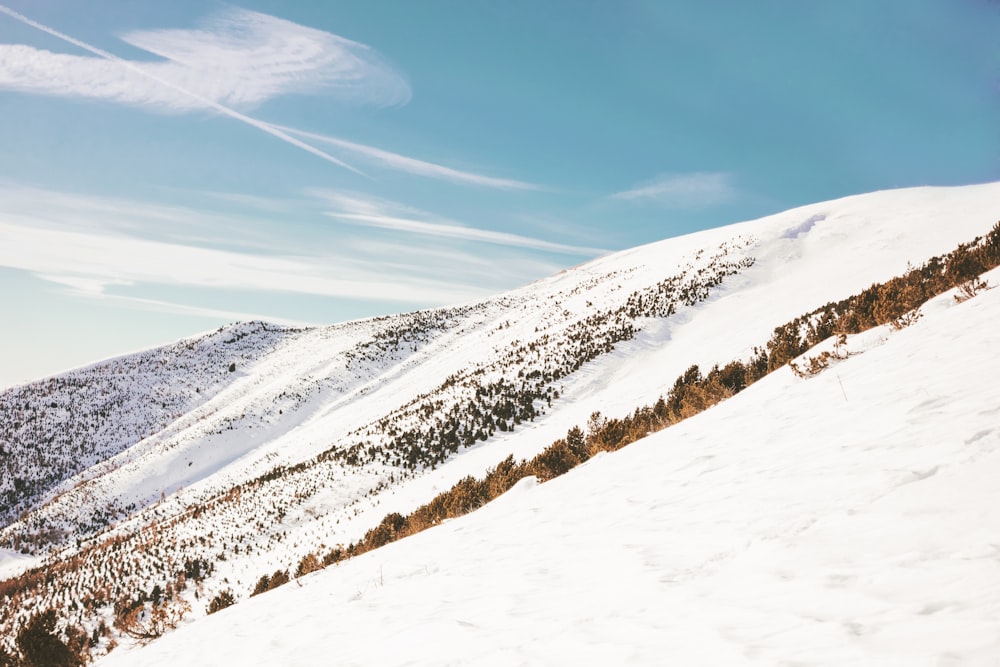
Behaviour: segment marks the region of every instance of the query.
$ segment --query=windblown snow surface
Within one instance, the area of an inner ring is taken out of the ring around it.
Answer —
[[[988,289],[961,303],[946,293],[922,307],[923,318],[900,331],[882,327],[848,339],[849,357],[811,379],[796,377],[787,366],[714,408],[542,485],[526,479],[500,499],[472,513],[204,617],[199,616],[144,648],[119,647],[101,665],[564,665],[1000,665],[1000,333],[1000,289]],[[948,189],[923,188],[847,198],[611,256],[567,273],[554,281],[642,266],[741,234],[755,237],[755,266],[727,282],[722,292],[676,317],[651,322],[640,335],[586,366],[567,383],[560,410],[500,441],[492,458],[490,442],[457,456],[451,477],[476,471],[510,452],[536,452],[596,409],[615,417],[656,399],[689,364],[726,363],[765,341],[773,327],[826,302],[858,291],[988,231],[1000,216],[1000,184]],[[444,477],[416,478],[366,516],[371,528],[385,512],[426,502]],[[458,366],[477,352],[452,343],[445,351]],[[991,287],[1000,283],[1000,271],[984,276]]]

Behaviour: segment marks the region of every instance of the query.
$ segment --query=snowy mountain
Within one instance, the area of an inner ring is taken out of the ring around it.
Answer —
[[[349,560],[203,619],[208,603],[224,592],[242,601],[265,573],[294,570],[310,555],[359,541],[389,513],[408,514],[469,475],[480,477],[509,457],[530,459],[597,412],[614,420],[657,402],[694,363],[704,368],[754,357],[782,324],[886,281],[994,228],[1000,184],[883,192],[837,200],[617,253],[483,302],[308,330],[249,322],[0,393],[1,499],[3,634],[11,637],[33,613],[50,606],[89,637],[96,655],[132,639],[111,627],[129,606],[148,610],[164,596],[193,623],[139,650],[115,649],[108,664],[313,664],[336,647],[342,664],[475,664],[609,662],[720,664],[802,662],[904,664],[941,658],[985,665],[995,655],[1000,585],[995,569],[996,495],[988,485],[999,435],[991,387],[1000,363],[993,326],[1000,309],[1000,290],[935,296],[906,320],[827,342],[795,363],[800,370],[828,351],[816,376],[784,366],[711,409],[536,487],[529,477],[496,501],[469,515]]]

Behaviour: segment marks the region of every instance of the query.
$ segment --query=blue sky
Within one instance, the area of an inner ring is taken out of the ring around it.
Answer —
[[[976,183],[1000,179],[1000,6],[992,0],[847,0],[829,3],[764,0],[757,2],[406,1],[297,3],[258,0],[240,3],[0,0],[0,291],[5,305],[0,348],[0,387],[248,318],[316,324],[458,302],[512,288],[610,251],[835,197],[893,187]]]

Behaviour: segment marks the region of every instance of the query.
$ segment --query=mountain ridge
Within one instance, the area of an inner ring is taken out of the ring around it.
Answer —
[[[70,539],[109,540],[186,517],[187,528],[170,528],[181,542],[170,552],[213,561],[217,571],[198,583],[204,597],[214,594],[231,577],[247,589],[252,573],[294,563],[303,553],[334,537],[345,543],[376,524],[389,509],[410,507],[466,472],[485,469],[510,454],[527,455],[556,439],[548,435],[586,421],[587,410],[600,402],[609,416],[647,402],[690,363],[711,363],[748,354],[777,325],[822,302],[845,296],[862,283],[901,272],[884,264],[915,261],[952,249],[942,239],[965,241],[988,230],[996,215],[989,209],[1000,188],[993,184],[956,189],[925,189],[864,195],[805,207],[774,216],[616,253],[515,291],[474,304],[382,319],[397,326],[372,327],[373,321],[347,323],[364,329],[356,338],[338,337],[334,354],[324,335],[337,327],[299,331],[284,338],[301,346],[291,358],[273,354],[212,371],[231,381],[214,395],[233,393],[211,428],[171,435],[161,428],[147,444],[149,451],[180,449],[193,455],[212,443],[230,444],[231,430],[241,441],[210,461],[157,458],[135,469],[138,512],[118,512],[119,527],[73,530]],[[419,412],[449,425],[445,404],[469,406],[454,429],[456,449],[444,438],[446,454],[410,469],[403,459],[385,459],[365,437],[400,438],[411,432],[425,444],[428,431],[401,431],[386,419],[401,408],[402,420],[422,428]],[[198,548],[196,535],[219,533],[222,513],[207,523],[192,514],[212,514],[219,505],[250,501],[225,497],[235,489],[252,497],[255,471],[260,484],[289,483],[267,497],[277,506],[259,515],[256,533],[269,537],[248,543],[235,532]],[[123,487],[106,476],[86,480],[65,492],[30,517],[44,529],[74,516],[73,496],[119,498]],[[236,475],[222,479],[218,472],[168,495],[170,485],[196,463],[211,472],[220,460]],[[356,450],[372,457],[363,465],[350,464],[351,449],[338,444],[353,432],[362,434]],[[41,531],[42,548],[69,560],[75,552]],[[326,451],[334,452],[321,470],[313,464],[286,477],[287,470]],[[531,362],[531,340],[545,350],[569,351],[565,368],[547,351]],[[166,464],[167,483],[157,495],[148,466]],[[450,312],[463,336],[452,339],[427,332],[447,325]],[[95,610],[131,593],[123,590],[92,601]],[[497,428],[482,441],[470,428],[490,422]],[[264,370],[272,378],[281,369],[295,383],[265,383]],[[284,436],[267,440],[268,427],[284,422]],[[422,400],[431,400],[432,410],[403,414]],[[504,401],[523,394],[531,400],[506,409]],[[901,227],[906,219],[917,221],[921,237]],[[147,591],[156,568],[138,573]],[[3,541],[20,530],[15,522],[2,529]],[[338,398],[351,398],[352,415],[345,415]],[[478,422],[467,417],[489,406],[493,410]],[[175,555],[164,561],[170,568],[185,569]],[[471,359],[489,359],[477,375]],[[726,321],[738,321],[747,328],[734,333]],[[292,395],[296,389],[311,392],[306,400]],[[449,354],[432,354],[434,341]],[[514,362],[503,367],[507,347]],[[311,400],[314,412],[298,414]],[[341,354],[345,363],[325,361]],[[447,383],[457,370],[466,374]]]
[[[991,664],[1000,646],[995,612],[1000,596],[991,526],[1000,525],[995,477],[1000,469],[996,403],[984,389],[999,370],[990,328],[1000,310],[1000,292],[990,288],[968,299],[953,289],[926,302],[924,317],[908,326],[855,336],[847,343],[854,353],[838,362],[835,370],[806,379],[783,367],[728,401],[540,486],[527,478],[497,500],[470,514],[340,564],[187,627],[140,651],[111,654],[106,665],[163,665],[183,662],[305,665],[332,656],[344,664],[500,664],[620,662],[659,665],[666,655],[685,664],[777,664],[793,660],[825,664]],[[1000,269],[983,277],[996,286]]]

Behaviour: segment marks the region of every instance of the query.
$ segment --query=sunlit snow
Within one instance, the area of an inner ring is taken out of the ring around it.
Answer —
[[[921,320],[903,330],[877,329],[847,340],[852,356],[807,380],[784,368],[710,410],[540,486],[526,479],[505,496],[472,514],[306,577],[208,617],[200,617],[142,649],[118,648],[101,665],[251,664],[278,665],[760,664],[996,665],[1000,650],[1000,407],[994,387],[1000,374],[1000,290],[989,289],[962,303],[946,293],[925,306]],[[693,252],[739,235],[754,238],[755,266],[730,280],[710,300],[672,318],[650,322],[641,334],[568,378],[560,405],[532,425],[462,452],[446,464],[393,488],[326,544],[355,538],[389,511],[408,511],[466,474],[478,474],[511,452],[523,457],[537,452],[597,409],[613,417],[655,400],[688,365],[729,361],[765,342],[773,327],[828,301],[842,298],[987,231],[997,221],[1000,185],[895,191],[818,204],[756,221],[619,253],[522,289],[514,309],[491,308],[400,364],[337,390],[326,384],[292,421],[263,426],[260,442],[217,440],[234,463],[207,468],[203,480],[180,480],[187,471],[164,466],[156,485],[189,482],[198,488],[245,476],[262,462],[316,450],[338,434],[436,383],[441,373],[473,363],[484,353],[486,334],[508,319],[507,337],[527,336],[541,315],[529,307],[591,277],[614,275],[630,290]],[[240,414],[266,404],[305,369],[321,378],[314,347],[290,345],[243,371],[227,391]],[[616,288],[605,281],[564,305],[573,312]],[[273,553],[243,565],[258,575],[295,556]],[[191,430],[157,438],[188,451],[204,437]],[[139,466],[119,479],[138,496],[151,495]],[[189,428],[213,429],[211,401]],[[317,529],[304,515],[290,521],[290,531]],[[992,287],[1000,284],[1000,271],[984,276]],[[339,490],[316,501],[336,504]]]

